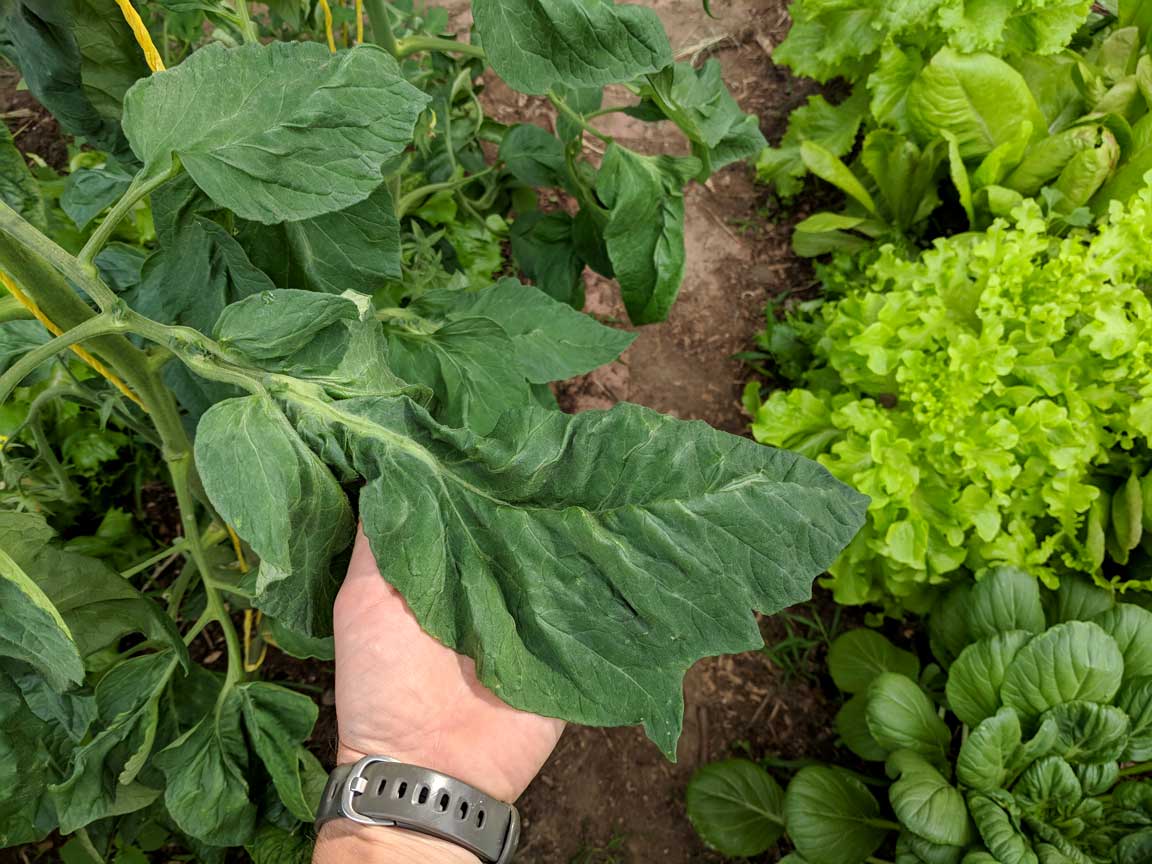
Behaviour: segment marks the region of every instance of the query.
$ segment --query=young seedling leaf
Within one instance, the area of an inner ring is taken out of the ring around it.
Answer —
[[[1005,786],[1009,775],[1009,766],[1012,758],[1021,744],[1022,734],[1018,715],[1011,708],[1001,708],[996,713],[980,722],[964,741],[957,756],[956,769],[957,778],[963,785],[982,792],[991,792]]]
[[[947,726],[937,714],[935,705],[914,680],[896,673],[882,673],[873,680],[867,691],[866,721],[873,738],[889,751],[908,750],[938,763],[942,763],[951,737]]]
[[[1019,569],[1005,567],[996,569],[975,584],[968,598],[967,609],[968,630],[974,640],[985,639],[1008,631],[1024,631],[1035,634],[1046,630],[1046,625],[1038,580],[1033,576]]]
[[[1026,630],[1001,633],[968,646],[952,665],[946,687],[948,705],[961,721],[972,727],[996,713],[1002,704],[1000,691],[1007,669],[1017,654],[1033,637]]]
[[[1152,676],[1152,612],[1130,603],[1121,603],[1091,619],[1115,640],[1124,658],[1124,681],[1139,677]]]
[[[746,857],[760,854],[773,846],[784,832],[783,802],[784,794],[779,785],[768,773],[754,763],[743,759],[730,759],[704,766],[694,774],[686,789],[686,803],[689,820],[706,844],[728,856]]]
[[[411,140],[415,122],[429,98],[406,82],[389,54],[374,46],[364,45],[333,55],[317,42],[275,43],[230,48],[211,43],[171,70],[148,77],[132,88],[125,100],[124,129],[135,153],[152,176],[168,171],[174,155],[212,200],[243,218],[268,224],[305,219],[345,209],[365,199],[381,185],[381,164],[402,152]]]
[[[886,638],[876,631],[864,628],[858,628],[843,634],[833,641],[829,649],[828,658],[829,671],[836,685],[846,693],[858,694],[866,692],[869,686],[878,675],[887,672],[899,673],[913,679],[918,678],[920,667],[919,660],[910,652],[897,648]]]
[[[785,795],[784,812],[788,835],[798,851],[809,864],[846,864],[850,862],[862,862],[878,848],[887,834],[887,829],[880,824],[880,807],[874,796],[862,782],[843,769],[826,766],[812,766],[801,769],[789,785]]]
[[[898,777],[889,789],[889,799],[898,820],[905,828],[929,842],[946,846],[963,847],[971,840],[968,812],[962,793],[954,787],[924,758],[910,751],[899,751],[890,758],[887,768],[889,774]]]
[[[632,4],[615,5],[611,0],[478,0],[472,6],[475,23],[488,59],[496,73],[514,90],[540,96],[560,84],[575,88],[594,87],[629,81],[672,63],[672,53],[660,19],[653,10]]]
[[[1051,720],[1059,731],[1054,746],[1054,753],[1070,764],[1097,764],[1116,761],[1124,751],[1128,741],[1130,726],[1129,719],[1125,712],[1116,706],[1083,701],[1072,701],[1053,706],[1041,716],[1041,722]]]

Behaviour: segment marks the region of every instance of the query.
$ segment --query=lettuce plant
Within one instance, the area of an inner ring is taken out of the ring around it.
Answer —
[[[750,392],[756,440],[807,454],[871,497],[868,523],[831,570],[830,586],[841,603],[887,602],[925,610],[936,585],[999,565],[1019,565],[1053,586],[1064,572],[1081,572],[1130,588],[1147,580],[1141,480],[1151,465],[1146,442],[1152,433],[1152,307],[1142,287],[1152,275],[1152,190],[1145,189],[1126,208],[1115,203],[1101,228],[1052,240],[1037,205],[1029,201],[1015,212],[1014,222],[998,221],[985,232],[948,237],[912,261],[885,247],[841,298],[824,303],[808,387],[775,392],[763,402]],[[1114,572],[1100,567],[1108,561],[1129,565]]]
[[[689,816],[705,842],[730,855],[751,855],[767,850],[785,835],[797,850],[783,860],[797,864],[862,864],[887,846],[898,864],[1137,864],[1152,857],[1152,781],[1138,779],[1152,768],[1152,614],[1082,580],[1069,580],[1053,593],[1023,572],[1004,568],[947,600],[932,616],[938,659],[949,667],[942,693],[938,665],[921,670],[917,658],[870,630],[853,630],[836,639],[829,652],[829,670],[837,686],[850,696],[835,719],[842,740],[860,759],[884,764],[886,776],[881,782],[836,765],[801,768],[784,791],[765,770],[748,760],[730,760],[701,768],[687,791]]]
[[[774,611],[801,599],[863,521],[864,499],[807,459],[631,405],[573,416],[560,412],[548,384],[613,360],[634,338],[580,313],[570,292],[589,258],[616,274],[635,322],[664,317],[682,275],[683,184],[760,146],[756,120],[739,111],[712,64],[698,71],[676,62],[655,12],[635,5],[563,0],[547,10],[520,0],[476,0],[477,43],[396,31],[387,3],[368,3],[376,42],[334,52],[319,41],[259,41],[246,2],[160,3],[213,16],[219,37],[165,71],[147,39],[141,55],[113,0],[21,0],[5,5],[3,48],[68,130],[116,156],[119,164],[71,178],[63,206],[75,230],[58,233],[18,152],[2,151],[14,181],[0,188],[1,402],[69,350],[93,371],[90,385],[164,462],[184,535],[159,557],[183,558],[183,570],[160,583],[68,546],[41,513],[0,510],[0,848],[72,832],[91,857],[157,823],[208,862],[244,845],[259,860],[308,860],[308,824],[324,777],[307,745],[317,713],[310,697],[257,676],[235,619],[267,616],[277,643],[305,657],[320,654],[358,520],[381,568],[431,636],[476,660],[479,679],[509,705],[590,725],[641,724],[664,753],[674,754],[682,723],[682,674],[699,657],[763,645],[752,610]],[[630,84],[647,118],[670,117],[692,142],[693,156],[642,156],[600,134],[589,120],[607,83]],[[552,98],[560,132],[485,124],[472,87],[487,63],[511,86]],[[463,242],[490,222],[499,226],[516,198],[516,240],[531,250],[541,287],[487,278],[484,245]],[[535,212],[529,185],[565,185],[582,204],[579,217]],[[148,252],[107,243],[126,220],[150,213]],[[581,155],[586,133],[606,139],[598,170]],[[188,648],[211,635],[215,660]]]
[[[842,77],[853,83],[851,95],[834,107],[818,95],[794,112],[780,146],[764,151],[758,164],[760,176],[786,198],[796,193],[805,174],[812,173],[841,190],[848,200],[843,212],[818,214],[798,224],[793,242],[800,255],[816,255],[839,249],[864,249],[873,240],[899,240],[919,236],[943,199],[955,202],[973,229],[1006,214],[1024,198],[1042,193],[1052,214],[1080,225],[1106,209],[1109,200],[1126,200],[1141,186],[1143,174],[1152,168],[1152,58],[1146,46],[1152,18],[1139,4],[1122,4],[1118,13],[1090,12],[1087,2],[1004,3],[996,9],[959,2],[937,2],[900,10],[831,9],[802,1],[792,6],[793,28],[773,57],[797,73],[824,81]],[[864,143],[850,166],[840,160],[853,151],[862,130]]]

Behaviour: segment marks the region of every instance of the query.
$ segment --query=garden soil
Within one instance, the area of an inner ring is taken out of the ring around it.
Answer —
[[[569,728],[539,777],[520,802],[524,820],[521,864],[684,864],[725,860],[701,845],[685,816],[684,789],[695,769],[709,761],[739,754],[790,760],[831,755],[834,694],[819,675],[824,648],[801,651],[796,663],[783,663],[762,652],[703,660],[687,673],[685,725],[675,764],[666,760],[638,729]],[[748,371],[731,356],[750,347],[770,297],[811,288],[811,270],[788,251],[791,225],[806,214],[797,211],[781,216],[747,166],[733,166],[687,190],[687,275],[668,322],[637,329],[638,339],[618,362],[560,386],[557,396],[566,411],[600,409],[625,399],[686,419],[700,419],[731,433],[747,433],[739,396]],[[744,109],[758,114],[769,140],[779,140],[789,113],[809,92],[771,64],[770,53],[788,30],[785,0],[712,0],[716,18],[707,17],[699,0],[642,0],[661,14],[675,50],[683,58],[718,58],[730,89]],[[16,91],[13,73],[0,73],[0,109],[19,146],[59,169],[68,157],[55,124],[26,93]],[[290,680],[314,693],[322,712],[313,741],[318,755],[327,763],[332,759],[335,731],[331,667],[312,661],[301,662],[272,651],[264,673],[270,679]],[[683,143],[670,124],[644,124],[617,113],[596,122],[626,145],[642,152],[684,152]],[[492,81],[482,95],[487,111],[501,121],[552,124],[549,106]],[[606,322],[622,324],[626,318],[614,284],[588,272],[588,310]],[[791,636],[782,619],[764,619],[761,626],[770,645]],[[457,33],[468,27],[467,0],[449,0]],[[805,612],[832,618],[830,602]]]

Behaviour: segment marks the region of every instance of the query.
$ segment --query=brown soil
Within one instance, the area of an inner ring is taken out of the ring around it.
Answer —
[[[0,60],[0,112],[18,148],[26,154],[35,154],[53,169],[62,170],[68,163],[68,149],[67,144],[55,119],[26,91],[18,91],[17,87],[20,77],[17,71]]]

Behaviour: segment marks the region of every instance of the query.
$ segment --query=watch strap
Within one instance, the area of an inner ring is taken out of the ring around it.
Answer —
[[[440,838],[460,845],[487,862],[506,864],[511,860],[519,840],[520,820],[516,807],[490,798],[466,782],[430,769],[398,762],[388,757],[369,756],[352,765],[342,765],[334,769],[325,788],[315,820],[318,826],[337,818],[348,818],[363,824],[400,827]]]

